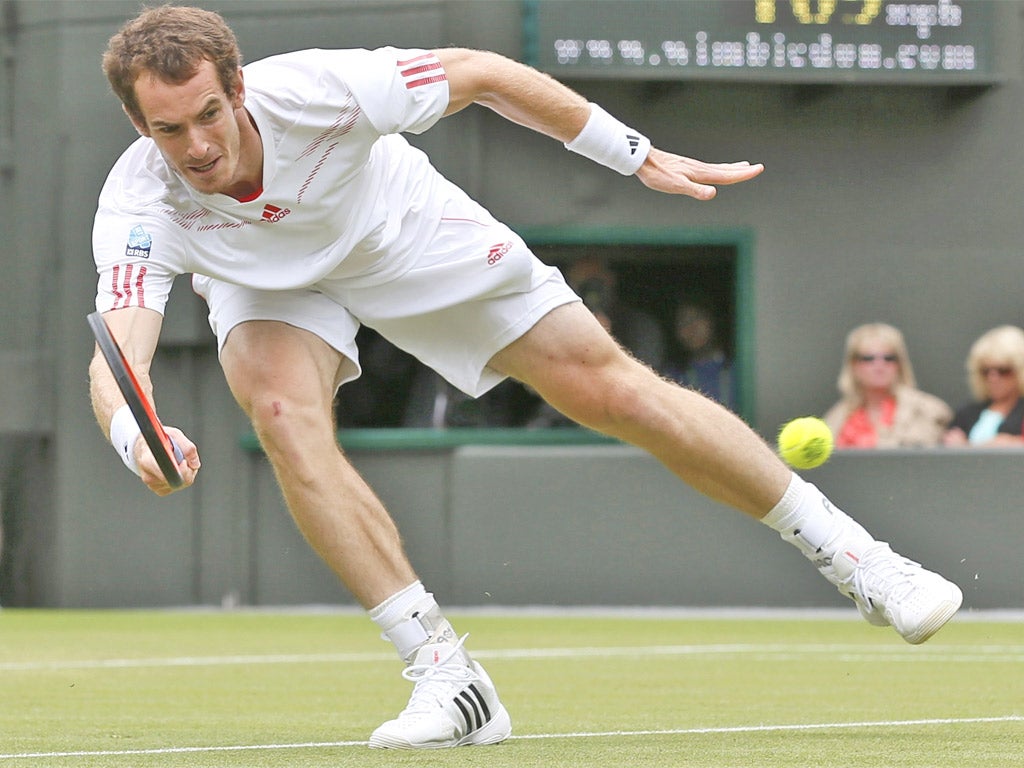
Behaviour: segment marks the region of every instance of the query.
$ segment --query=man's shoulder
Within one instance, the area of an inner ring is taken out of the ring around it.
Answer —
[[[169,168],[152,140],[141,137],[125,149],[111,169],[99,197],[100,206],[116,210],[139,212],[149,209],[156,210],[175,206],[177,200],[185,201],[188,196],[183,184]]]
[[[372,56],[372,52],[362,48],[335,49],[309,48],[277,54],[253,61],[243,67],[247,85],[262,85],[264,81],[276,82],[291,82],[293,78],[305,76],[316,77],[327,68],[343,72],[351,66],[350,72],[358,73],[361,67],[367,64]]]
[[[395,79],[397,73],[409,60],[425,54],[425,49],[383,46],[376,48],[309,48],[274,55],[251,62],[243,67],[247,89],[253,88],[265,94],[279,97],[292,92],[305,93],[325,87],[332,91],[340,86],[356,90],[380,88],[383,82]]]
[[[385,46],[373,49],[308,49],[281,54],[256,61],[245,68],[246,106],[260,112],[281,136],[297,127],[319,132],[335,129],[339,119],[350,139],[357,138],[375,140],[376,136],[404,132],[420,133],[432,126],[448,106],[447,82],[443,76],[422,77],[423,66],[432,70],[439,62],[424,65],[420,60],[432,55],[425,50]],[[358,120],[362,130],[355,129]]]
[[[269,118],[279,122],[282,130],[292,124],[310,105],[343,104],[350,96],[353,79],[365,78],[370,65],[364,56],[368,53],[360,49],[306,49],[275,55],[252,62],[243,68],[247,95],[246,104],[250,109],[257,108]]]

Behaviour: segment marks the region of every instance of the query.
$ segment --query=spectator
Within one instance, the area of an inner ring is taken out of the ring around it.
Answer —
[[[958,409],[943,441],[946,446],[993,446],[997,445],[1016,446],[1024,444],[1024,330],[1015,326],[1005,325],[993,329],[980,336],[972,345],[966,361],[968,381],[974,400]]]
[[[723,346],[715,316],[707,303],[696,299],[683,299],[676,309],[674,316],[673,331],[679,350],[678,357],[669,361],[664,368],[665,375],[674,381],[699,391],[732,409],[736,410],[736,396],[732,363]]]
[[[837,448],[877,448],[922,447],[939,445],[952,416],[952,410],[943,400],[918,389],[902,333],[893,326],[881,323],[871,323],[854,328],[847,336],[844,361],[838,380],[838,388],[842,397],[825,415],[824,419],[834,434]]]

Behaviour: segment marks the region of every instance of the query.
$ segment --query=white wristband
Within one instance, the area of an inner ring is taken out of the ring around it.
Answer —
[[[112,444],[121,457],[126,466],[136,475],[141,476],[141,471],[134,453],[134,447],[138,438],[141,434],[141,430],[128,405],[124,404],[114,414],[110,423],[110,438]]]
[[[644,162],[651,148],[651,140],[617,120],[597,104],[591,103],[590,117],[581,132],[571,141],[563,145],[568,149],[627,176],[635,174]]]

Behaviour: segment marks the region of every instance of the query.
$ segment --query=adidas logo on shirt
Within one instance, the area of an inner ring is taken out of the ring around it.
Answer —
[[[274,223],[279,221],[292,212],[287,208],[281,208],[271,204],[266,204],[261,215],[262,220],[270,223]]]

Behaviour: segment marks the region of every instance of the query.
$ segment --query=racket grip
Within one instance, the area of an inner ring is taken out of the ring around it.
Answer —
[[[184,459],[183,453],[177,444],[173,439],[168,436],[172,447],[175,459],[180,464]]]

